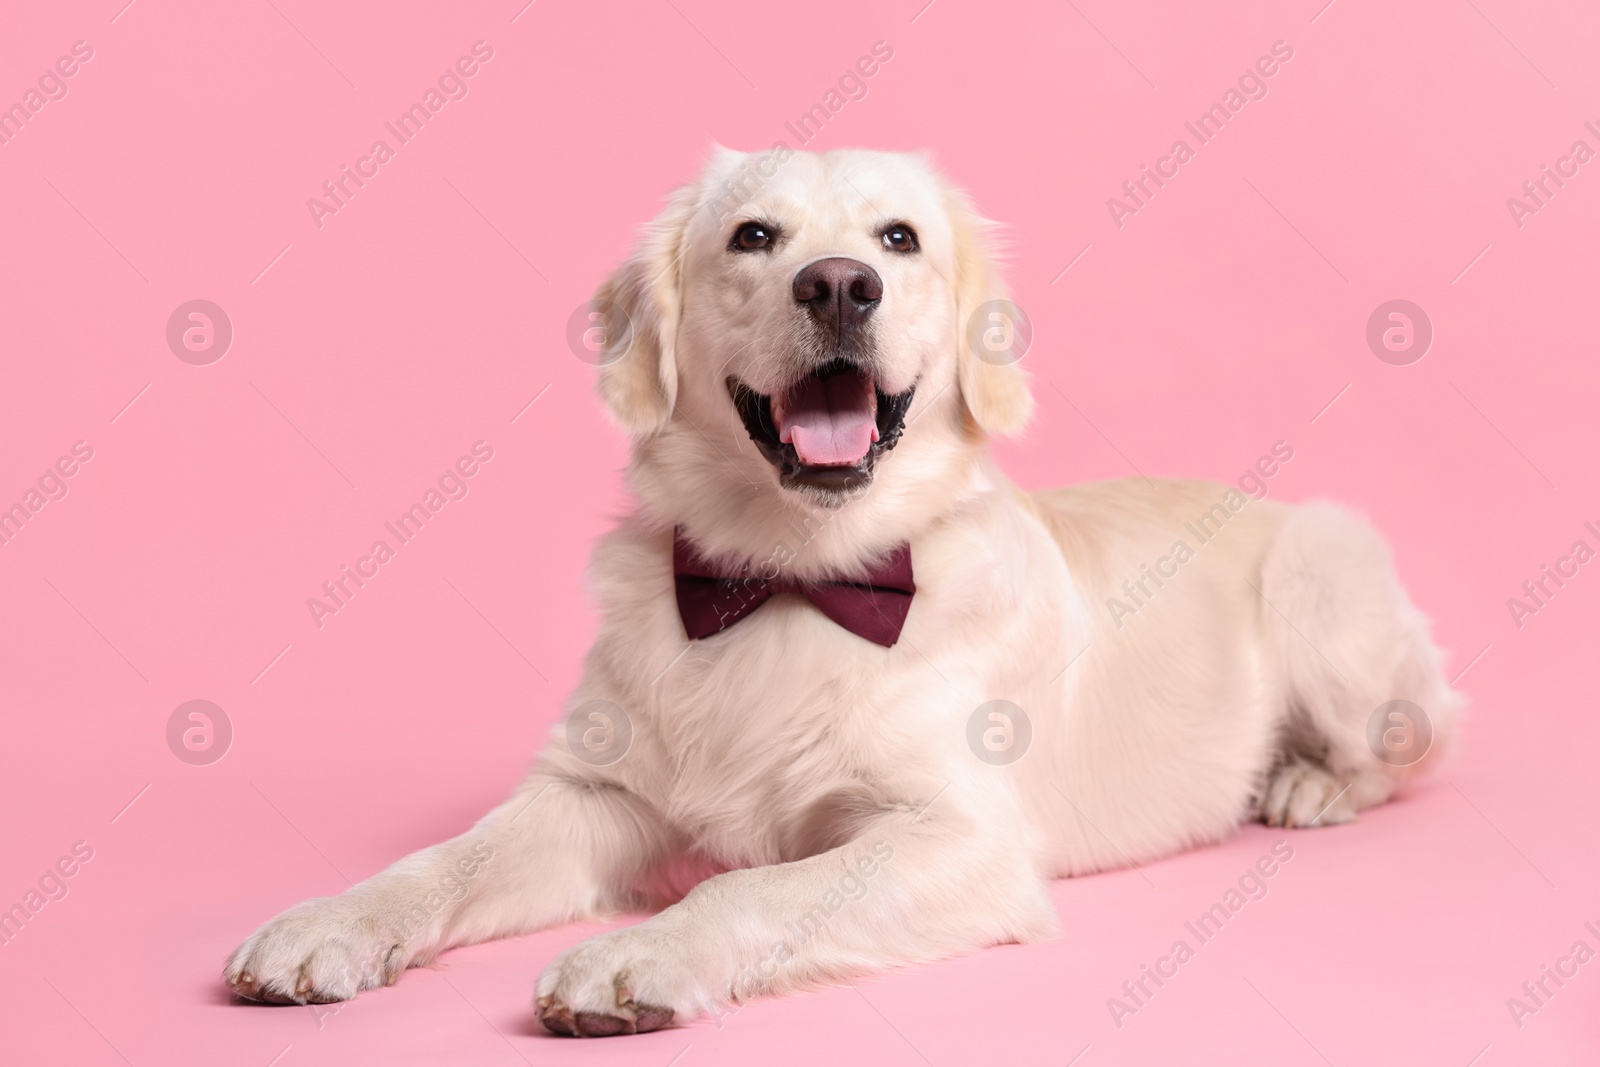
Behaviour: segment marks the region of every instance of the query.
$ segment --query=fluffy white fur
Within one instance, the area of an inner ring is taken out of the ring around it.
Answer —
[[[298,1002],[347,999],[448,948],[635,906],[654,877],[691,854],[723,869],[650,919],[588,940],[550,963],[537,983],[537,1010],[553,1031],[600,1034],[653,1028],[753,996],[1053,933],[1048,880],[1141,862],[1225,837],[1246,818],[1290,825],[1342,822],[1383,799],[1446,748],[1458,701],[1442,681],[1425,622],[1396,582],[1383,543],[1366,524],[1334,506],[1252,502],[1120,628],[1105,604],[1227,491],[1212,483],[1128,480],[1031,495],[1010,484],[989,459],[987,436],[1021,429],[1032,405],[1023,371],[978,360],[965,344],[966,319],[980,303],[1003,296],[980,218],[920,157],[854,151],[776,157],[720,152],[698,182],[680,189],[597,299],[614,326],[599,392],[634,442],[629,475],[638,509],[598,545],[591,570],[604,618],[569,709],[598,697],[624,708],[633,728],[632,748],[612,766],[594,767],[570,751],[563,721],[514,795],[464,835],[415,854],[339,896],[305,901],[256,930],[229,958],[224,978],[241,997]],[[867,489],[844,504],[786,488],[752,445],[723,384],[728,373],[767,393],[803,373],[791,283],[798,268],[827,255],[859,258],[883,276],[874,367],[888,392],[917,385],[906,433]],[[909,540],[918,588],[901,641],[887,649],[846,632],[798,597],[779,595],[723,634],[688,643],[675,608],[670,543],[675,524],[733,568],[790,549],[795,578],[844,573]],[[1391,768],[1369,752],[1364,730],[1375,707],[1403,697],[1432,716],[1435,752],[1414,767]],[[1021,706],[1034,727],[1030,750],[1009,767],[986,764],[967,745],[968,720],[979,705],[999,697]],[[730,255],[729,230],[752,216],[781,222],[789,238],[772,255]],[[920,235],[919,255],[891,255],[876,237],[886,221],[908,221]]]

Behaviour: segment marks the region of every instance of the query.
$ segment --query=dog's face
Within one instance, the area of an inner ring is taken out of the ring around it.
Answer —
[[[872,476],[877,459],[898,442],[919,382],[952,350],[955,309],[951,284],[953,242],[941,190],[925,168],[902,156],[843,160],[804,154],[781,162],[770,156],[738,167],[712,186],[733,194],[690,229],[689,272],[683,331],[693,352],[724,371],[724,383],[750,437],[786,488],[833,492],[859,487]]]
[[[967,321],[985,301],[1002,299],[977,220],[964,200],[917,157],[856,151],[817,155],[779,150],[755,155],[721,152],[697,184],[678,190],[666,212],[647,230],[639,252],[595,298],[608,332],[600,389],[619,420],[642,439],[675,436],[682,450],[705,449],[707,464],[754,483],[832,503],[867,488],[884,453],[893,448],[937,447],[932,437],[981,439],[983,430],[1018,429],[1030,402],[1017,367],[983,362],[968,347]],[[907,423],[949,392],[963,400],[907,436]]]

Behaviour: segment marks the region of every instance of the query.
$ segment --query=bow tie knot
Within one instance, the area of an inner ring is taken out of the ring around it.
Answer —
[[[903,542],[859,576],[802,582],[775,572],[770,578],[745,566],[743,575],[728,575],[703,558],[679,528],[674,534],[673,558],[677,605],[689,639],[709,637],[736,623],[778,593],[800,594],[834,622],[855,634],[888,648],[894,645],[903,629],[914,591],[909,544]]]

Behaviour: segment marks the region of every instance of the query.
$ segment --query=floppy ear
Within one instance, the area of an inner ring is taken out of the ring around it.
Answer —
[[[1019,318],[997,274],[990,235],[993,224],[977,215],[966,195],[952,188],[946,192],[947,211],[953,227],[955,243],[958,345],[957,384],[969,418],[983,431],[998,434],[1013,434],[1022,431],[1032,412],[1033,402],[1026,376],[1016,362],[1026,348],[1026,341],[1018,342]],[[1003,341],[997,350],[994,341],[997,330]]]
[[[598,390],[616,423],[635,435],[649,434],[665,426],[675,405],[677,382],[674,346],[680,315],[680,280],[687,228],[698,200],[698,187],[686,186],[674,191],[662,213],[642,230],[635,253],[599,288],[590,306],[603,325],[605,342],[601,351]]]

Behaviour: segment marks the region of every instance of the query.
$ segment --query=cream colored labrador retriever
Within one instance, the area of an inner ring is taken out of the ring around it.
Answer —
[[[637,906],[661,871],[691,855],[722,869],[650,919],[587,940],[550,963],[537,983],[536,1010],[550,1031],[580,1036],[643,1032],[756,996],[1054,932],[1048,880],[1140,863],[1225,837],[1245,818],[1289,826],[1348,821],[1440,755],[1459,703],[1443,682],[1426,623],[1395,580],[1384,544],[1365,523],[1330,505],[1284,506],[1211,483],[1131,480],[1032,494],[1011,485],[989,458],[988,436],[1019,432],[1031,413],[1028,383],[1005,340],[1015,323],[973,207],[919,157],[858,151],[811,155],[781,149],[756,156],[721,151],[698,182],[681,188],[595,302],[607,328],[599,393],[633,441],[629,478],[638,508],[598,545],[591,572],[604,617],[567,715],[515,795],[462,836],[412,855],[339,896],[302,902],[255,931],[228,959],[225,981],[245,999],[304,1003],[348,999],[447,949]],[[1425,758],[1393,758],[1385,746],[1392,731],[1423,731]]]

